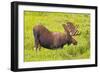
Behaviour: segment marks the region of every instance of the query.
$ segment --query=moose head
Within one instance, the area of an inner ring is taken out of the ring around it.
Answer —
[[[67,26],[66,28],[66,24],[63,24],[63,27],[65,31],[67,39],[70,41],[71,41],[72,44],[77,45],[77,41],[74,39],[70,33],[71,33],[68,28]]]

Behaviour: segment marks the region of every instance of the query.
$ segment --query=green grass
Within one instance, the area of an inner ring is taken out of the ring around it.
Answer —
[[[90,15],[88,14],[83,14],[79,13],[81,14],[69,13],[65,13],[49,12],[37,12],[25,11],[24,14],[24,61],[27,62],[38,61],[42,61],[59,60],[66,60],[83,59],[88,59],[90,56]],[[41,47],[41,49],[37,54],[36,51],[32,48],[34,48],[34,38],[32,30],[35,25],[39,23],[43,24],[46,27],[51,31],[53,32],[57,31],[58,32],[64,32],[64,30],[62,26],[62,24],[67,23],[65,22],[69,21],[73,22],[75,26],[78,25],[78,30],[80,31],[80,35],[75,36],[75,38],[78,42],[78,44],[76,45],[69,45],[68,47],[67,43],[63,48],[56,50],[51,50]]]

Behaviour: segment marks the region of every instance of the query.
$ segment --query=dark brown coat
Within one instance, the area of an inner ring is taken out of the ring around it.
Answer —
[[[39,47],[40,46],[41,46],[48,49],[52,49],[61,48],[66,44],[70,45],[71,43],[75,45],[77,44],[77,41],[73,38],[72,37],[69,32],[66,28],[64,24],[63,26],[65,30],[65,32],[64,33],[58,32],[52,32],[50,31],[42,25],[37,25],[33,28],[33,32],[35,41],[35,47],[36,51]]]

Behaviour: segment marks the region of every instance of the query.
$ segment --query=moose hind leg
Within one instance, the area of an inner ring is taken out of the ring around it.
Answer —
[[[35,40],[34,50],[36,51],[40,48],[37,47],[39,47],[39,43],[38,40]]]
[[[38,50],[39,42],[38,36],[36,32],[35,31],[33,32],[34,36],[34,50],[37,51]]]

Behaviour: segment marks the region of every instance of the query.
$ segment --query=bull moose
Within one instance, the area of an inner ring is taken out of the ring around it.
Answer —
[[[77,43],[77,41],[71,36],[69,31],[65,24],[63,24],[63,27],[65,31],[63,32],[65,33],[57,32],[52,32],[47,29],[47,28],[40,24],[36,25],[34,28],[33,26],[34,41],[35,45],[34,46],[34,50],[36,50],[36,51],[40,49],[41,47],[41,46],[48,49],[52,49],[63,48],[64,45],[66,44],[70,45],[71,44],[76,45]]]

